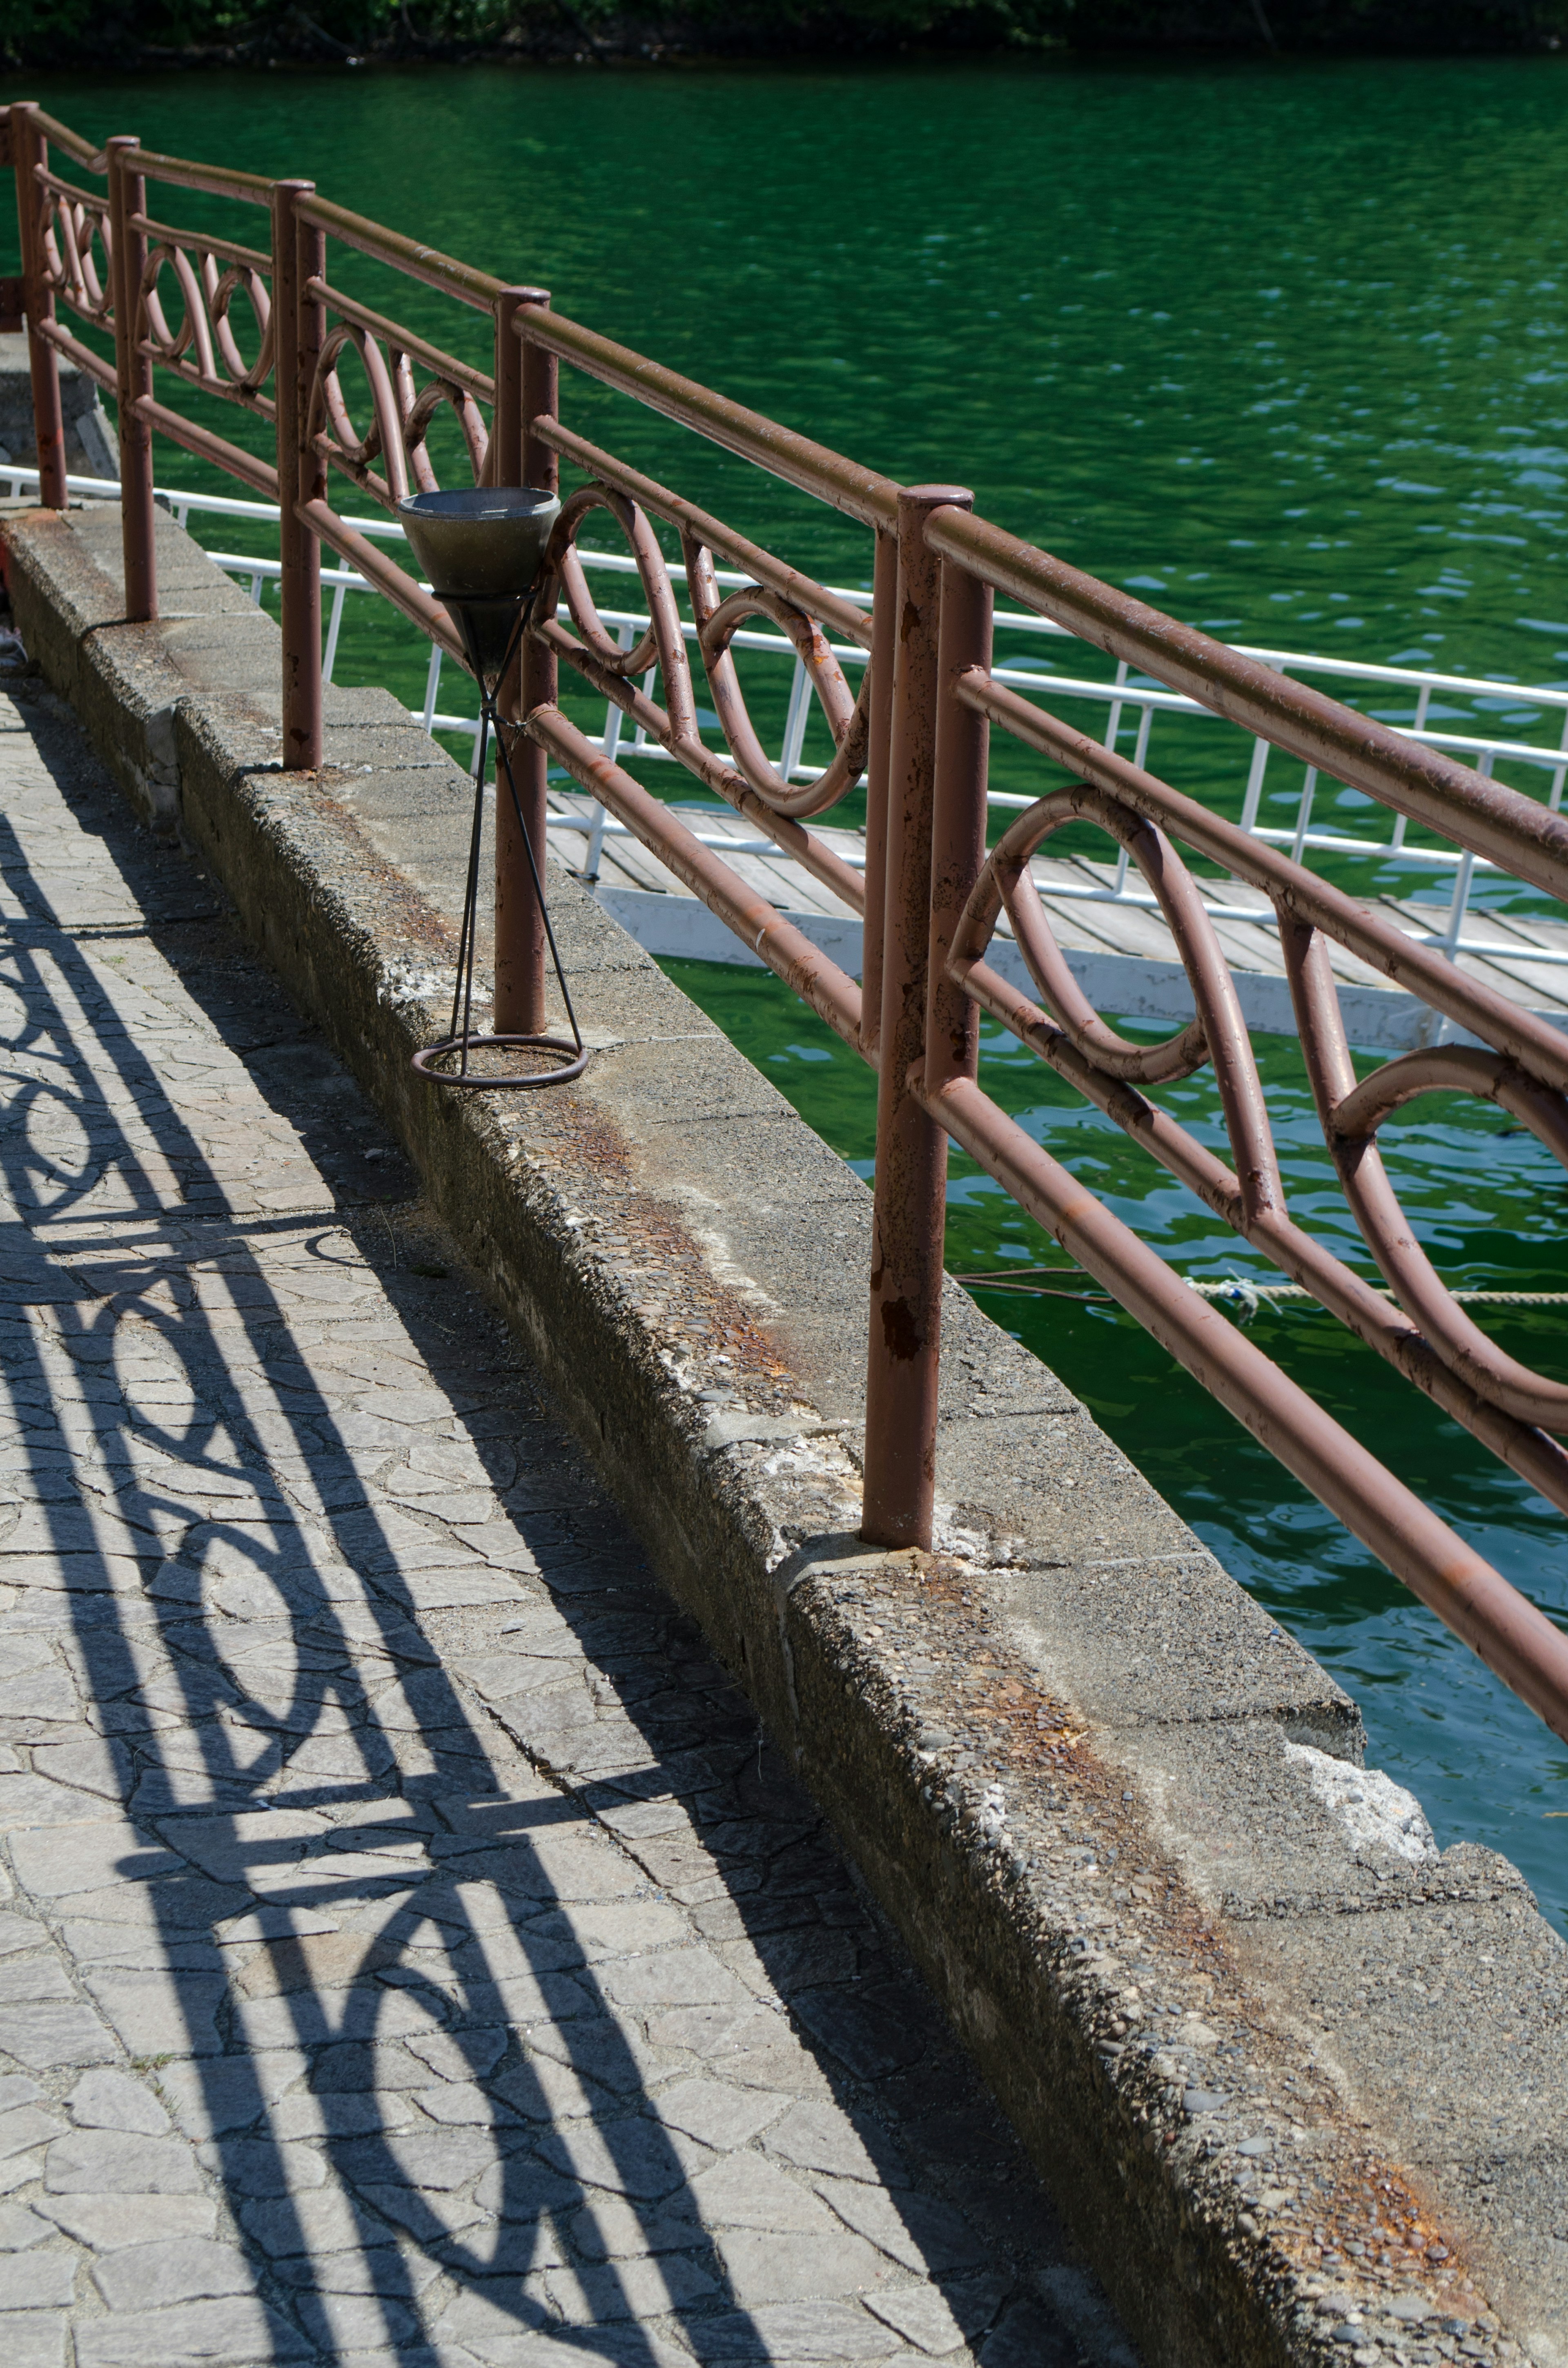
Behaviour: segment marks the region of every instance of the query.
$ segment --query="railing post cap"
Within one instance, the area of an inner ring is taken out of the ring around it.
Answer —
[[[949,506],[967,509],[972,508],[974,498],[971,489],[940,484],[900,486],[898,496],[900,509],[925,510]]]

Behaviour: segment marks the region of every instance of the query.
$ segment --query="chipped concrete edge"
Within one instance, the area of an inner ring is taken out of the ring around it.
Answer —
[[[241,666],[234,686],[193,677],[169,626],[126,626],[105,608],[103,566],[71,522],[39,513],[6,521],[7,579],[28,649],[146,823],[180,831],[221,877],[253,937],[400,1133],[435,1203],[507,1313],[677,1598],[694,1613],[799,1767],[1028,2146],[1082,2248],[1153,2367],[1437,2359],[1568,2362],[1553,2281],[1520,2272],[1494,2218],[1401,2147],[1409,2129],[1307,2002],[1350,1994],[1336,1973],[1304,1975],[1290,1947],[1299,1931],[1346,1961],[1369,1930],[1435,1914],[1484,1918],[1487,1941],[1540,1963],[1544,1928],[1517,1872],[1492,1853],[1413,1842],[1407,1795],[1339,1797],[1360,1753],[1354,1705],[1240,1593],[1060,1390],[1048,1411],[1097,1490],[1094,1550],[1056,1551],[1053,1523],[1011,1487],[1018,1428],[951,1421],[949,1550],[936,1557],[872,1555],[853,1538],[856,1421],[830,1403],[777,1327],[703,1279],[688,1190],[642,1142],[631,1164],[613,1060],[592,1090],[525,1098],[437,1096],[413,1081],[409,1051],[434,1031],[435,993],[453,957],[451,921],[366,824],[339,776],[281,777],[272,701]],[[551,879],[563,934],[604,968],[606,1007],[621,989],[661,1012],[660,1043],[701,1045],[704,1065],[738,1058],[571,881]],[[743,1404],[717,1410],[696,1391],[715,1372],[699,1326],[644,1307],[599,1235],[634,1212],[732,1344]],[[1153,1630],[1170,1605],[1176,1650],[1199,1674],[1184,1699],[1151,1663],[1143,1713],[1122,1715],[1093,1654],[1108,1615]],[[1213,1834],[1267,1827],[1280,1800],[1290,1834],[1316,1817],[1300,1860],[1228,1883]],[[973,1365],[1017,1388],[1021,1352],[954,1291],[954,1324]],[[204,614],[251,644],[265,620],[210,566]],[[814,1174],[823,1148],[790,1112],[768,1110],[773,1155]],[[1206,1675],[1199,1629],[1229,1622],[1236,1668]],[[372,695],[358,712],[387,730],[403,712]],[[854,1251],[826,1277],[834,1291],[865,1271]]]

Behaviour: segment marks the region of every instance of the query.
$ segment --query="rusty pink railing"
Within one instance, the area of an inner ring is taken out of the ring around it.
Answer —
[[[1568,1638],[1003,1112],[978,1085],[978,1021],[986,1011],[1131,1134],[1246,1239],[1560,1508],[1568,1511],[1568,1390],[1506,1357],[1467,1316],[1420,1251],[1380,1163],[1377,1129],[1402,1102],[1434,1090],[1493,1099],[1568,1166],[1568,1042],[1300,866],[991,677],[991,617],[997,592],[1541,890],[1568,900],[1568,823],[1518,793],[1245,658],[976,518],[962,488],[900,486],[559,315],[543,289],[508,285],[323,199],[312,187],[153,154],[126,137],[99,149],[27,103],[3,114],[17,183],[23,279],[0,285],[0,313],[28,329],[44,503],[66,499],[57,365],[67,355],[118,400],[128,616],[156,614],[151,441],[158,432],[280,503],[285,763],[310,771],[322,757],[320,545],[326,543],[460,664],[447,612],[332,506],[335,474],[386,507],[435,482],[430,425],[450,408],[475,482],[557,488],[562,461],[585,480],[565,500],[546,563],[550,578],[506,696],[527,836],[543,866],[548,762],[562,765],[878,1071],[879,1091],[862,1533],[874,1545],[926,1548],[932,1538],[947,1138],[956,1141],[1564,1739],[1568,1739]],[[1327,1153],[1391,1299],[1290,1221],[1234,982],[1178,845],[1263,892],[1273,906]],[[870,616],[562,422],[563,363],[839,510],[872,538]],[[1127,850],[1160,905],[1189,978],[1198,1017],[1163,1045],[1134,1045],[1105,1024],[1076,986],[1030,881],[1029,857],[1055,828],[1087,819]],[[563,665],[863,917],[862,982],[840,970],[561,711]],[[747,712],[730,643],[747,618],[768,618],[804,660],[835,748],[816,780],[792,784],[767,760]],[[1357,1085],[1330,963],[1334,945],[1359,957],[1480,1042],[1394,1058]],[[544,1028],[544,937],[517,822],[496,800],[494,1028],[527,1035]],[[494,367],[481,371],[347,294],[328,276],[335,241],[489,316]],[[631,651],[599,620],[575,546],[585,521],[604,510],[634,553],[651,624]],[[986,848],[990,732],[1000,730],[1068,776]],[[194,189],[267,211],[267,249],[165,224],[147,211],[153,186]],[[1234,1164],[1198,1143],[1145,1092],[1213,1064]],[[156,371],[270,423],[277,460],[268,462],[157,399]],[[678,535],[702,667],[726,750],[703,743],[676,590],[653,521]],[[863,878],[806,827],[865,780],[869,806]],[[1031,1001],[984,959],[1005,911],[1040,998]],[[369,425],[356,429],[340,374],[352,352],[369,391]],[[857,698],[830,651],[830,633],[869,652]],[[56,317],[59,307],[115,340],[113,365]],[[721,598],[720,564],[752,580]],[[161,295],[166,273],[182,302],[172,327]],[[99,188],[53,169],[57,151]],[[662,704],[639,686],[656,666]]]

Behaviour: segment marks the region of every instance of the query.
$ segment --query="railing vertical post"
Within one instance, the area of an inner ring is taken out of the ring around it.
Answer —
[[[137,350],[136,320],[146,258],[146,235],[131,228],[132,217],[144,213],[145,181],[130,162],[140,142],[134,136],[120,135],[107,141],[113,269],[113,290],[121,493],[125,609],[128,621],[150,620],[157,614],[151,426],[134,411],[138,399],[151,391],[152,366]]]
[[[517,322],[549,305],[549,292],[536,288],[506,290],[497,302],[496,376],[492,482],[555,491],[559,475],[557,457],[531,433],[534,421],[555,413],[558,397],[557,359],[517,332]],[[494,1030],[497,1034],[540,1034],[546,1029],[544,991],[546,944],[542,916],[511,801],[497,775],[495,842]],[[521,809],[541,882],[546,869],[546,750],[510,729],[508,742]],[[502,694],[504,725],[515,726],[539,704],[554,701],[557,689],[556,659],[529,638]]]
[[[960,1076],[974,1078],[978,1072],[980,1011],[973,999],[946,977],[946,964],[957,927],[985,860],[989,722],[951,695],[956,679],[971,667],[989,671],[992,652],[994,599],[991,587],[951,561],[944,561],[941,573],[937,716],[936,736],[925,1083],[932,1090]]]
[[[322,233],[298,219],[297,199],[314,190],[308,181],[279,181],[272,191],[272,291],[281,600],[283,763],[288,771],[315,770],[323,758],[323,683],[320,548],[317,539],[298,515],[298,504],[314,493],[314,456],[305,453],[304,434],[320,336],[320,306],[305,295],[305,282],[321,266]]]
[[[896,636],[899,545],[894,532],[878,531],[874,561],[871,651],[872,698],[867,783],[867,819],[864,920],[862,937],[862,1014],[859,1041],[866,1058],[876,1062],[881,1022],[882,941],[885,914],[888,795]]]
[[[20,248],[40,483],[40,505],[58,509],[67,507],[66,462],[57,352],[41,333],[41,324],[54,318],[53,294],[45,279],[37,168],[47,160],[47,144],[28,103],[17,102],[8,108],[9,135],[16,178]]]
[[[903,488],[899,496],[896,632],[886,816],[885,893],[862,1538],[884,1547],[930,1547],[933,1518],[947,1139],[909,1090],[909,1076],[924,1055],[927,1003],[941,565],[924,541],[924,518],[935,507],[971,507],[971,494],[949,486]]]

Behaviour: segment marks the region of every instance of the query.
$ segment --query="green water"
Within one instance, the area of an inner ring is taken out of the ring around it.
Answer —
[[[81,128],[316,179],[330,195],[513,278],[547,282],[562,309],[901,478],[966,482],[1000,522],[1228,637],[1538,682],[1568,680],[1568,279],[1561,274],[1568,60],[1201,69],[955,67],[892,71],[188,78],[35,92]],[[1568,1755],[1115,1309],[989,1295],[983,1304],[1058,1369],[1236,1573],[1362,1702],[1376,1759],[1420,1793],[1441,1839],[1481,1839],[1509,1852],[1559,1918],[1568,1907],[1568,1869],[1547,1820],[1568,1807]],[[1259,1341],[1549,1611],[1568,1614],[1561,1521],[1323,1315],[1261,1316]],[[1455,1284],[1568,1288],[1562,1173],[1489,1108],[1430,1103],[1384,1138],[1407,1212],[1441,1269]],[[1249,1253],[1017,1046],[988,1045],[984,1080],[1003,1103],[1187,1272],[1257,1271]],[[833,581],[863,582],[869,557],[855,529],[632,406],[567,376],[563,416]],[[819,1130],[869,1174],[874,1114],[869,1076],[774,982],[730,970],[671,966]],[[1325,1164],[1292,1045],[1265,1040],[1265,1080],[1294,1212],[1365,1269]],[[1055,1255],[994,1186],[954,1161],[949,1261],[966,1272]],[[350,602],[338,674],[422,693],[424,659],[367,601]],[[482,361],[485,323],[344,256],[341,281]],[[1245,764],[1200,725],[1155,746],[1171,777],[1233,813]],[[1556,1313],[1493,1321],[1504,1346],[1551,1373],[1568,1373]],[[1205,1139],[1223,1148],[1212,1087],[1200,1076],[1165,1098]],[[1540,728],[1528,701],[1499,700],[1494,710],[1521,737]],[[164,454],[164,482],[203,483],[195,465]],[[997,775],[1013,788],[1041,779],[1010,755]],[[1282,768],[1269,794],[1293,812],[1293,780]],[[227,527],[208,541],[260,549]],[[776,729],[781,686],[759,702]]]

